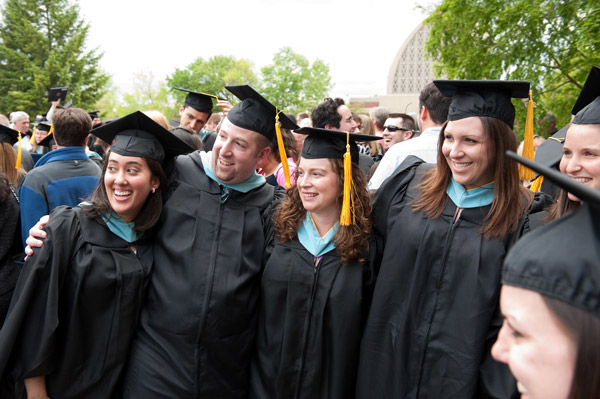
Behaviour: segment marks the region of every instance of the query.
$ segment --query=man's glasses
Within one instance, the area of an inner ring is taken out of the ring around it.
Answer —
[[[386,130],[386,129],[391,132],[394,132],[399,130],[405,132],[410,131],[410,129],[406,129],[392,125],[388,125],[390,126],[384,126],[384,130]]]

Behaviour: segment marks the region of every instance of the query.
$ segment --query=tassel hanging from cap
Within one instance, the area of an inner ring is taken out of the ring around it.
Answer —
[[[527,109],[527,114],[525,127],[524,138],[523,152],[522,156],[530,160],[534,160],[533,137],[533,110],[534,104],[532,100],[532,93],[530,89],[529,94],[529,99]],[[519,165],[519,176],[521,180],[530,180],[534,178],[535,174],[532,170],[527,168],[522,165]]]
[[[352,179],[352,167],[350,147],[349,140],[349,133],[347,133],[347,140],[346,151],[343,156],[344,172],[343,197],[342,210],[341,209],[340,224],[342,226],[348,226],[354,223],[354,218],[351,209],[351,193],[353,184]]]
[[[22,140],[21,132],[19,130],[18,137],[18,147],[17,158],[16,162],[15,169],[19,169],[21,166],[22,148],[21,140]]]
[[[289,166],[282,135],[280,126],[279,117],[279,113],[282,111],[277,110],[275,118],[275,125],[276,135],[279,153],[281,161],[285,179],[285,188],[287,189],[291,187],[291,183],[289,170]]]
[[[541,188],[544,178],[543,174],[542,176],[541,174],[537,179],[536,178],[530,187],[530,191],[533,192],[539,192]]]
[[[34,127],[32,135],[30,139],[30,144],[33,145],[35,141],[35,134],[37,130],[37,129],[38,128]]]

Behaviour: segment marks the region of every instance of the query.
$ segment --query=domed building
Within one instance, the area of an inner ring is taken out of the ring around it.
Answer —
[[[418,115],[418,99],[421,89],[435,78],[433,68],[434,61],[426,57],[424,48],[429,36],[429,27],[421,23],[411,33],[400,48],[389,70],[386,95],[364,98],[350,98],[351,106],[360,107],[366,111],[371,108],[381,106],[389,108],[390,112],[400,112]]]

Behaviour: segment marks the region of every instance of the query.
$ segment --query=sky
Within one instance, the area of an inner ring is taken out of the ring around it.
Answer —
[[[182,69],[199,57],[206,59],[216,55],[226,55],[254,62],[256,74],[261,67],[271,63],[273,55],[282,47],[288,46],[312,62],[318,58],[328,64],[334,86],[329,95],[345,98],[385,94],[389,69],[402,43],[427,16],[416,4],[427,7],[439,2],[434,0],[341,0],[100,0],[79,0],[80,15],[91,26],[86,47],[99,49],[104,55],[99,65],[111,76],[115,87],[124,92],[131,91],[133,78],[137,72],[152,73],[157,81],[162,81],[178,68]]]

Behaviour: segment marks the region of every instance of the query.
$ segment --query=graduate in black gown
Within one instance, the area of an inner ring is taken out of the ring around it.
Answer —
[[[510,97],[527,97],[530,85],[526,82],[478,81],[434,81],[442,94],[453,97],[447,122],[440,132],[437,168],[415,157],[408,157],[376,193],[373,215],[375,244],[372,250],[374,269],[379,271],[361,347],[357,392],[358,398],[507,398],[517,394],[515,383],[506,367],[490,358],[490,350],[501,324],[498,308],[501,267],[511,236],[520,224],[520,219],[531,203],[532,194],[519,185],[518,164],[504,156],[506,150],[516,151],[517,143],[513,132],[514,110]]]
[[[261,300],[255,352],[251,367],[251,398],[348,398],[354,395],[360,339],[368,305],[370,276],[367,259],[368,242],[371,234],[370,200],[366,187],[366,180],[358,165],[358,148],[355,142],[376,139],[377,137],[321,129],[303,128],[295,132],[307,134],[297,171],[296,184],[289,189],[287,198],[278,207],[274,217],[275,235],[272,252],[266,264],[261,281]],[[348,134],[350,144],[346,152]],[[346,201],[347,209],[341,212]]]
[[[5,370],[16,380],[24,379],[29,397],[88,398],[114,398],[127,357],[130,342],[136,328],[152,266],[152,247],[149,243],[151,229],[158,220],[162,207],[162,196],[167,187],[161,161],[192,149],[141,113],[137,112],[94,131],[95,135],[113,144],[103,168],[101,181],[89,200],[73,208],[60,207],[53,211],[45,230],[47,235],[43,246],[27,260],[20,275],[5,323],[0,333],[0,374]]]

